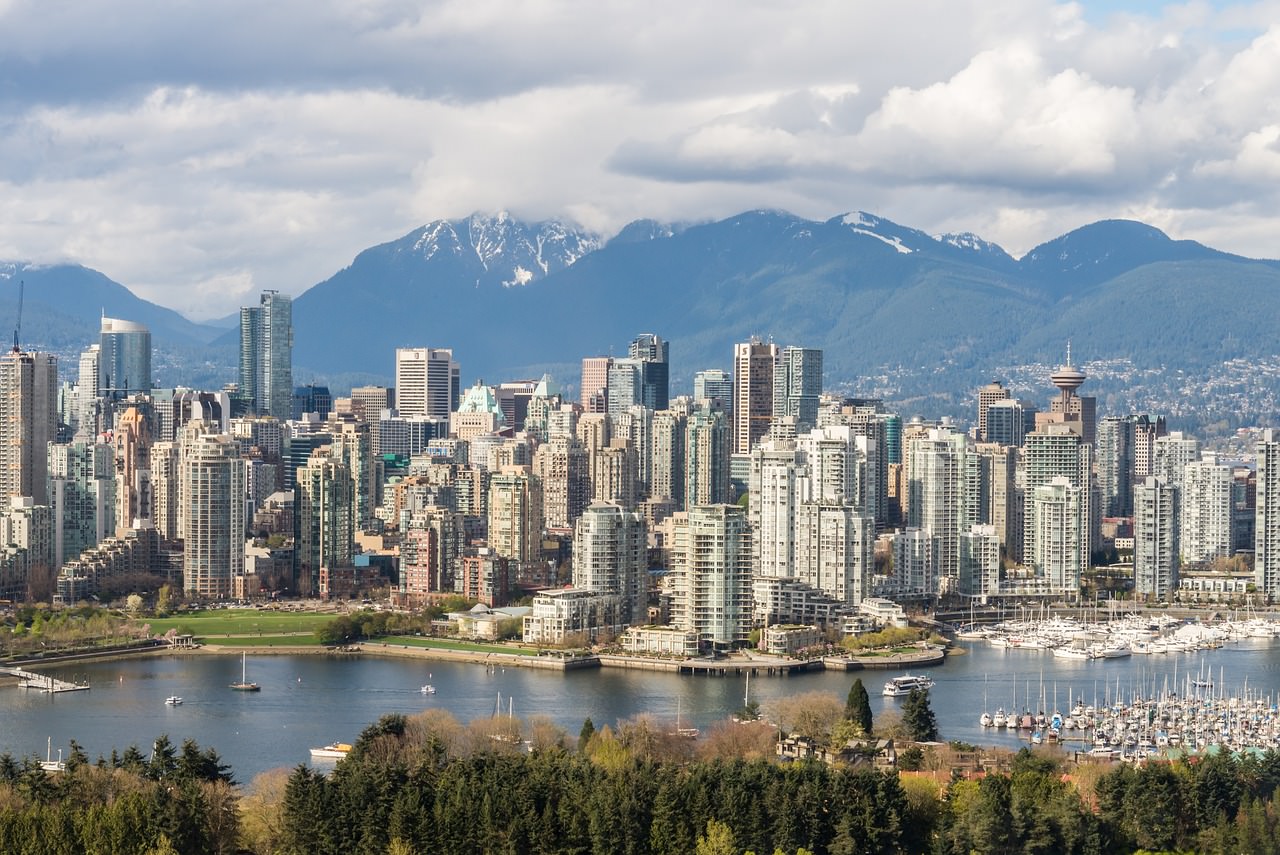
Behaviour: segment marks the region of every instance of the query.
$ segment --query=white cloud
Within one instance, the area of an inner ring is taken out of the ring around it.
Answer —
[[[398,237],[424,221],[505,207],[529,218],[570,216],[592,228],[610,231],[641,215],[687,222],[768,206],[816,217],[865,208],[931,232],[972,230],[1017,252],[1095,218],[1138,215],[1171,232],[1246,254],[1273,254],[1280,104],[1280,3],[1172,4],[1147,15],[1115,10],[1106,4],[960,0],[942,4],[853,4],[840,0],[601,3],[392,0],[156,4],[133,0],[87,6],[0,0],[6,51],[0,55],[0,258],[74,260],[97,268],[152,299],[201,316],[225,314],[259,287],[298,292],[336,271],[366,246]]]

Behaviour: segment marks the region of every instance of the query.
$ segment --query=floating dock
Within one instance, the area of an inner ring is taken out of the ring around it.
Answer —
[[[17,669],[0,669],[0,673],[6,673],[17,678],[19,688],[30,689],[49,694],[89,690],[90,686],[87,682],[74,683],[61,680],[48,675],[43,675]]]

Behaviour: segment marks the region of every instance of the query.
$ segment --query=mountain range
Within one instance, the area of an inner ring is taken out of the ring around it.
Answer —
[[[827,387],[905,399],[932,395],[943,409],[969,397],[972,387],[1020,363],[1060,363],[1068,339],[1079,361],[1123,360],[1140,372],[1195,371],[1232,359],[1260,359],[1280,352],[1258,320],[1280,317],[1280,262],[1234,256],[1126,219],[1095,222],[1050,241],[1016,259],[997,245],[972,234],[932,235],[861,211],[814,222],[782,211],[759,210],[700,225],[634,222],[609,240],[555,221],[524,223],[506,214],[437,221],[358,254],[351,264],[294,300],[295,377],[391,379],[396,346],[453,347],[466,382],[538,376],[547,369],[567,387],[576,386],[579,359],[586,355],[625,354],[627,343],[640,332],[656,332],[671,342],[673,392],[684,391],[696,369],[731,366],[732,345],[753,335],[824,350]],[[172,311],[140,300],[101,274],[73,266],[44,268],[0,266],[0,277],[27,279],[24,341],[40,340],[41,316],[58,320],[58,342],[80,335],[78,347],[92,339],[100,312],[146,323],[160,343],[206,343],[200,358],[234,360],[237,332],[188,322]],[[0,313],[11,292],[0,281]]]

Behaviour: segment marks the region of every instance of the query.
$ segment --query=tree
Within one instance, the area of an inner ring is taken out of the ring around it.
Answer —
[[[578,750],[584,752],[595,733],[595,728],[591,718],[587,717],[584,721],[578,737]]]
[[[860,678],[854,681],[850,689],[846,703],[845,718],[857,725],[863,735],[872,734],[873,720],[868,694]]]
[[[927,689],[913,689],[904,703],[902,711],[902,720],[910,739],[914,741],[935,741],[939,738],[936,719],[929,702],[929,693]]]
[[[698,838],[695,849],[696,855],[734,855],[737,851],[734,845],[733,834],[731,829],[728,825],[712,819],[707,821],[706,834]]]
[[[143,604],[143,599],[140,595],[133,593],[128,596],[126,600],[126,609],[132,614],[136,614],[141,608]]]

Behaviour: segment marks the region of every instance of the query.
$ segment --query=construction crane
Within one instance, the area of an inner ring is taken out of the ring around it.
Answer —
[[[19,339],[25,285],[24,280],[20,280],[19,291],[19,296],[14,333],[13,352],[16,353],[20,352]]]

